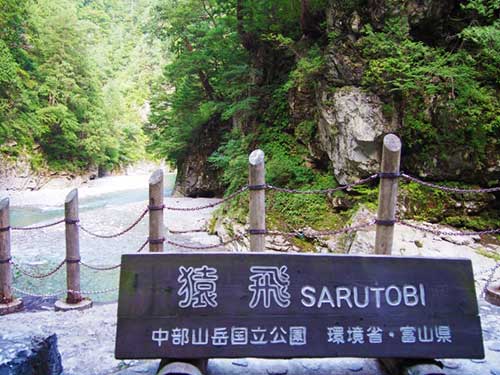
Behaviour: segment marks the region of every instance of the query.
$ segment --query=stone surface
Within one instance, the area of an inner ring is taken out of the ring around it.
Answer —
[[[58,311],[73,311],[77,310],[79,311],[91,308],[93,305],[93,301],[88,298],[84,298],[83,300],[76,304],[68,304],[65,299],[56,301],[54,305],[55,310]]]
[[[23,309],[23,301],[20,299],[15,299],[9,303],[4,304],[0,303],[0,316],[17,312]]]
[[[345,184],[379,171],[380,152],[383,136],[391,131],[382,113],[382,103],[378,97],[364,92],[357,87],[347,86],[332,92],[325,89],[320,94],[318,103],[320,115],[318,126],[320,144],[322,149],[327,153],[339,184]]]
[[[224,190],[220,182],[220,179],[222,171],[215,168],[208,161],[209,156],[218,148],[222,138],[222,133],[228,130],[228,124],[222,124],[215,119],[208,122],[196,135],[189,145],[190,149],[186,151],[184,158],[178,160],[177,168],[178,172],[175,189],[175,194],[190,197],[212,197],[222,195]]]
[[[33,335],[29,333],[25,334],[14,333],[0,334],[0,375],[57,375],[61,374],[63,370],[61,360],[61,356],[58,350],[57,337],[55,334],[47,334]]]

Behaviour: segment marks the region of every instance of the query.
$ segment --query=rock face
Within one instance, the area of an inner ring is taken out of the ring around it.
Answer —
[[[379,167],[381,143],[383,136],[391,131],[390,126],[384,118],[382,112],[382,103],[376,95],[366,93],[357,87],[347,86],[331,92],[327,89],[323,89],[318,96],[320,117],[318,122],[319,138],[322,149],[327,153],[332,165],[337,180],[342,184],[349,183],[378,171]]]
[[[61,356],[58,350],[56,334],[43,337],[38,336],[32,337],[17,337],[11,338],[4,334],[0,339],[0,375],[58,375],[62,373],[63,369],[61,361]]]
[[[177,166],[178,173],[174,190],[174,194],[190,197],[212,197],[222,195],[224,190],[220,180],[221,171],[211,166],[207,161],[209,157],[218,147],[222,138],[223,131],[228,129],[227,125],[222,124],[218,121],[214,119],[204,126],[204,128],[196,134],[196,139],[190,141],[189,149],[185,157],[179,160]]]
[[[25,158],[21,157],[16,160],[9,160],[0,158],[0,189],[17,190],[21,190],[28,189],[32,190],[38,188],[43,182],[43,178],[40,176],[33,173],[31,169],[29,161]]]
[[[0,157],[0,190],[37,190],[41,188],[61,189],[63,188],[76,187],[97,177],[97,168],[91,168],[83,174],[79,175],[64,173],[50,173],[44,170],[34,171],[31,167],[30,160],[26,157],[20,157],[15,160],[9,160]]]

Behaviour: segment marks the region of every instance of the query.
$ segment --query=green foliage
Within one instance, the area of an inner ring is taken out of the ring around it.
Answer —
[[[141,28],[145,25],[137,18],[147,13],[151,0],[140,0],[125,4],[118,0],[92,0],[83,2],[75,0],[1,0],[0,8],[0,153],[8,157],[26,153],[32,156],[33,166],[40,167],[44,158],[51,169],[79,171],[93,165],[101,165],[111,169],[145,157],[145,137],[142,130],[144,120],[141,108],[149,96],[152,81],[159,70],[160,50],[156,42],[148,40]],[[43,157],[33,151],[39,147]]]
[[[308,50],[306,55],[298,60],[297,64],[294,70],[290,73],[289,80],[285,86],[288,90],[294,87],[300,87],[306,85],[314,84],[324,69],[324,59],[322,52],[318,46],[313,46]]]
[[[499,68],[498,59],[500,40],[498,30],[498,23],[484,27],[466,28],[461,34],[464,39],[475,43],[475,52],[464,49],[452,52],[439,47],[432,47],[410,38],[408,24],[406,18],[394,18],[388,20],[383,31],[375,32],[369,27],[365,27],[365,36],[359,43],[368,64],[363,79],[364,86],[376,91],[383,96],[400,103],[400,114],[404,125],[400,131],[408,153],[418,155],[425,160],[425,156],[447,155],[451,145],[468,153],[471,161],[479,168],[485,163],[488,156],[487,150],[492,147],[491,140],[500,139],[500,103],[496,88],[490,85],[498,78]]]

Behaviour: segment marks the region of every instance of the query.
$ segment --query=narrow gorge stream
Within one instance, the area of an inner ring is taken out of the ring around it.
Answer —
[[[148,194],[148,175],[138,175],[136,176],[117,176],[104,178],[92,181],[79,189],[80,197],[80,213],[81,225],[95,233],[104,234],[116,233],[134,222],[147,206]],[[15,262],[23,270],[32,274],[44,274],[54,269],[65,257],[65,240],[64,223],[41,230],[27,231],[12,231],[12,255]],[[12,193],[2,192],[2,196],[11,195],[11,226],[30,226],[53,222],[64,216],[64,198],[69,189],[51,189],[32,192],[28,191]],[[148,237],[147,215],[135,228],[121,237],[110,239],[102,239],[93,237],[80,230],[80,248],[82,261],[90,265],[108,266],[120,263],[121,254],[135,252]],[[20,290],[39,295],[50,295],[66,289],[66,273],[64,265],[60,270],[49,277],[40,279],[27,277],[18,268],[14,268],[14,285],[17,295],[21,295]],[[118,285],[119,270],[115,269],[108,271],[94,271],[81,265],[81,291],[99,292],[108,289],[115,289]],[[94,301],[106,302],[116,300],[117,291],[90,295]],[[166,174],[165,179],[165,197],[171,197],[175,179],[175,174]],[[55,299],[47,297],[47,301]]]

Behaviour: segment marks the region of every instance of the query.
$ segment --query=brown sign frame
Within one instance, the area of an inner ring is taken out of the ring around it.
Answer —
[[[471,262],[466,259],[450,259],[373,256],[244,253],[158,253],[122,255],[116,346],[115,354],[118,359],[174,358],[179,359],[252,357],[275,358],[313,357],[484,358],[484,350]]]

